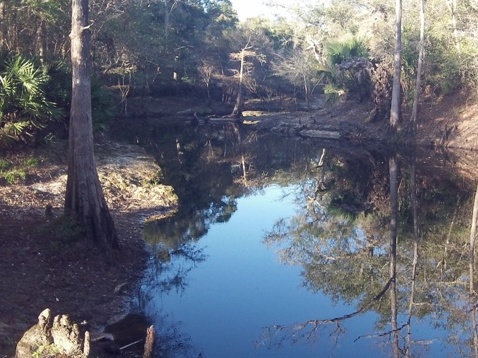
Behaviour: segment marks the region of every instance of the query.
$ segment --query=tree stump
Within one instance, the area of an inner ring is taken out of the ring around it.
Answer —
[[[151,358],[153,357],[153,353],[155,336],[154,326],[152,324],[147,330],[146,340],[145,341],[143,358]]]
[[[72,323],[67,315],[57,315],[52,319],[51,311],[47,308],[39,315],[37,324],[33,326],[26,332],[18,343],[16,349],[16,358],[30,358],[38,354],[46,355],[60,353],[72,358],[88,357],[89,352],[83,350],[83,347],[89,347],[89,342],[85,343],[85,339],[81,337],[79,327],[76,323]]]

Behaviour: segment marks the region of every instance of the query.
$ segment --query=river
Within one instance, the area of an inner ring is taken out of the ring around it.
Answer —
[[[231,124],[190,127],[171,125],[131,128],[125,140],[137,142],[155,156],[163,170],[164,182],[173,186],[179,196],[180,208],[175,216],[145,224],[145,233],[152,255],[138,298],[139,307],[153,319],[158,334],[157,347],[159,357],[313,357],[474,356],[478,348],[474,285],[475,272],[470,253],[470,231],[475,191],[474,168],[463,169],[452,154],[425,150],[393,150],[384,146],[352,146],[342,142],[279,137]]]

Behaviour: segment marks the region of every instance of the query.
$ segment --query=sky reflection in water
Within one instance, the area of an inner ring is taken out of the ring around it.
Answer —
[[[314,293],[303,286],[302,267],[281,263],[276,247],[267,247],[264,242],[265,233],[271,229],[278,219],[292,216],[297,210],[294,201],[294,186],[282,188],[273,184],[258,194],[238,199],[238,208],[229,221],[212,225],[207,234],[197,243],[206,257],[204,262],[197,263],[187,275],[187,287],[183,290],[173,290],[166,292],[148,285],[146,278],[143,290],[152,299],[146,303],[145,311],[157,320],[156,326],[175,326],[190,348],[167,353],[175,356],[208,357],[346,357],[354,356],[385,357],[393,355],[389,337],[364,337],[374,334],[378,317],[372,310],[340,323],[340,328],[334,323],[320,327],[313,339],[300,339],[294,343],[294,328],[281,342],[281,334],[272,329],[272,337],[268,337],[266,327],[277,325],[293,325],[313,319],[326,319],[340,316],[353,312],[358,308],[354,305],[334,304],[330,298],[320,293]],[[428,322],[414,325],[414,332],[426,339],[443,337],[443,332],[434,330],[431,336]],[[170,263],[178,268],[189,265],[187,260],[179,258]],[[443,354],[441,344],[434,344],[435,353]],[[390,325],[385,325],[382,332],[388,332]],[[303,332],[297,329],[296,338]]]

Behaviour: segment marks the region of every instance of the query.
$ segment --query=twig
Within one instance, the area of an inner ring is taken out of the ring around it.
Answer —
[[[119,348],[120,351],[125,349],[138,343],[142,342],[144,339],[145,338],[138,340],[134,342],[128,344],[124,346]]]

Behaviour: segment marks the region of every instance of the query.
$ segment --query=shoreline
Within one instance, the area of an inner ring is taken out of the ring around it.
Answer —
[[[70,233],[58,231],[58,220],[62,214],[66,178],[65,143],[60,142],[40,153],[33,153],[41,158],[38,168],[33,168],[23,184],[0,186],[0,231],[4,239],[1,243],[0,280],[5,290],[0,298],[0,358],[13,356],[16,343],[27,329],[37,323],[38,313],[49,307],[55,314],[69,314],[74,321],[85,321],[97,330],[131,311],[131,300],[138,287],[150,255],[143,237],[143,226],[146,217],[167,215],[177,210],[177,200],[173,188],[160,184],[142,185],[146,183],[156,183],[162,170],[142,148],[102,139],[96,146],[97,165],[105,196],[114,219],[122,250],[118,254],[116,263],[104,263],[102,254],[89,244],[81,241],[67,241]],[[335,133],[351,143],[387,143],[387,122],[369,123],[367,119],[367,105],[348,102],[309,112],[270,113],[266,112],[246,112],[242,124],[254,126],[260,131],[270,131],[279,135],[304,137],[304,133],[314,134]],[[478,145],[478,105],[471,105],[461,110],[450,106],[455,100],[451,99],[430,107],[434,109],[422,121],[417,133],[421,146],[428,147],[437,142],[436,150],[467,151],[454,156],[455,168],[472,179],[476,174],[468,170],[474,161]],[[51,204],[53,217],[45,217],[45,207]]]

